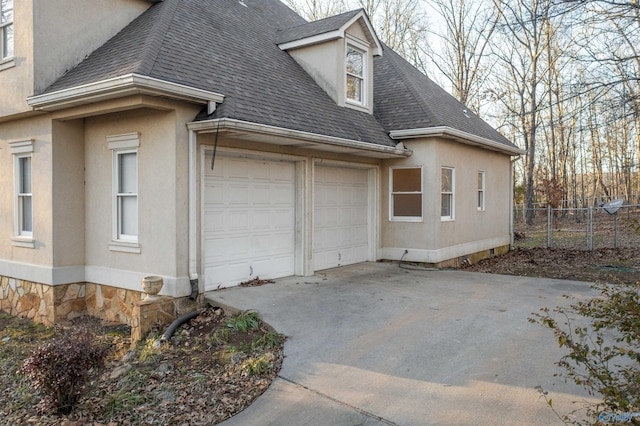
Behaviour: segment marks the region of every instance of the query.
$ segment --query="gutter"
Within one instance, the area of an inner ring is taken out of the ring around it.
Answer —
[[[209,91],[133,73],[127,75],[85,84],[57,91],[29,97],[27,99],[27,103],[36,110],[49,111],[54,111],[62,109],[126,96],[139,94],[157,96],[192,102],[209,106],[209,110],[215,109],[215,103],[221,103],[224,99],[224,95]]]
[[[217,131],[217,129],[227,129],[260,134],[268,136],[299,140],[307,145],[314,145],[316,148],[320,146],[325,145],[344,148],[348,150],[359,151],[363,151],[380,154],[380,156],[389,158],[396,157],[408,157],[412,155],[412,151],[403,147],[396,147],[381,145],[365,142],[290,129],[226,118],[199,121],[187,123],[188,129],[199,133],[211,133]]]
[[[430,137],[440,137],[452,139],[468,145],[480,146],[484,148],[504,153],[513,156],[525,154],[525,151],[514,146],[513,147],[497,142],[493,140],[475,135],[456,129],[446,126],[437,126],[439,127],[421,128],[390,131],[390,137],[395,140],[412,139]]]

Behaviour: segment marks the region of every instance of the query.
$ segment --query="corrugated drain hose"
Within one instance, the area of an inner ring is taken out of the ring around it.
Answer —
[[[190,312],[179,317],[170,324],[170,325],[159,340],[160,344],[161,343],[168,341],[172,336],[178,327],[190,320],[198,316],[198,311],[196,310],[191,312]]]

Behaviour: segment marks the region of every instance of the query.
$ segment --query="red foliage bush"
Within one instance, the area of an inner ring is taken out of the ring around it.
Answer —
[[[89,375],[91,369],[102,365],[108,353],[108,348],[95,340],[95,336],[84,327],[79,327],[66,332],[34,350],[24,362],[20,372],[28,378],[32,386],[41,392],[43,397],[42,405],[44,409],[64,414],[69,412],[80,396]]]

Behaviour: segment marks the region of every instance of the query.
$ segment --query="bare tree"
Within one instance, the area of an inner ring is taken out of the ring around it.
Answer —
[[[431,59],[434,66],[442,73],[452,86],[453,96],[479,114],[481,93],[485,80],[490,72],[490,66],[486,66],[488,47],[500,17],[495,5],[490,3],[466,0],[429,0],[433,8],[437,11],[444,26],[441,33],[435,33],[439,42],[428,46],[424,53]],[[436,48],[441,45],[441,49]]]
[[[549,19],[550,0],[493,0],[501,18],[500,26],[502,49],[495,47],[494,52],[504,67],[506,80],[502,80],[516,91],[518,97],[510,96],[504,99],[515,101],[505,105],[512,118],[512,125],[517,125],[526,151],[525,162],[525,202],[527,210],[526,217],[527,224],[532,224],[534,215],[535,183],[539,121],[543,86],[544,69],[543,56],[546,51],[546,20]]]
[[[286,3],[297,13],[301,16],[310,21],[314,21],[338,14],[347,10],[347,3],[343,0],[286,0]]]

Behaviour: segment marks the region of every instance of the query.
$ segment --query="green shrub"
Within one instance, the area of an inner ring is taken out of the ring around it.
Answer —
[[[587,413],[597,421],[600,414],[640,413],[640,282],[633,285],[618,285],[597,284],[593,287],[600,292],[600,296],[586,301],[579,301],[566,308],[558,307],[553,310],[545,308],[531,320],[548,327],[553,331],[559,346],[568,349],[568,354],[563,356],[557,364],[565,370],[562,376],[570,379],[587,390],[589,394],[602,396],[602,402],[587,408]],[[629,423],[640,424],[640,417],[634,417]],[[565,421],[569,421],[567,416],[560,416]],[[551,399],[546,401],[551,405]]]
[[[43,408],[64,414],[69,412],[80,396],[92,368],[101,366],[108,353],[108,348],[97,342],[95,336],[85,328],[81,327],[66,332],[34,350],[24,362],[20,372],[26,376],[33,387],[41,392],[43,397]]]
[[[260,317],[257,311],[245,311],[231,317],[227,322],[227,326],[241,332],[246,332],[250,330],[255,330],[259,328],[260,324]]]

